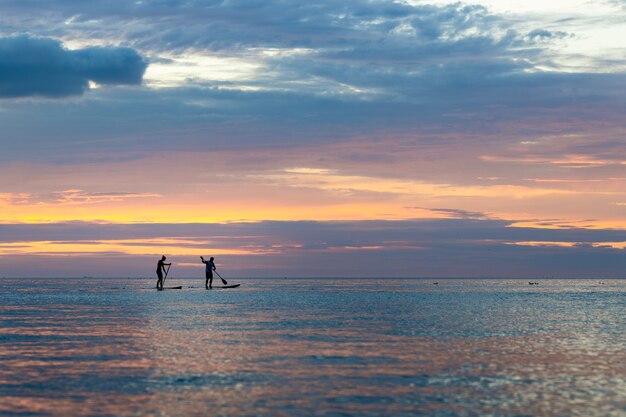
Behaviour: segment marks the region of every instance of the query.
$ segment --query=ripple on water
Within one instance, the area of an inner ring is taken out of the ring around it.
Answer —
[[[416,416],[626,416],[625,281],[605,281],[605,285],[577,280],[544,281],[530,288],[525,281],[441,280],[439,285],[417,280],[393,280],[383,289],[377,280],[308,281],[304,280],[245,280],[237,291],[208,292],[194,287],[199,282],[178,280],[183,291],[158,292],[147,288],[153,283],[130,280],[89,281],[37,280],[2,280],[0,290],[0,415],[75,416],[203,416],[207,415],[268,416]]]

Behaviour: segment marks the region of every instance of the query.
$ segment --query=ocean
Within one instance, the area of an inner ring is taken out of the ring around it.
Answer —
[[[205,291],[203,279],[168,279],[166,285],[183,285],[183,290],[154,291],[155,279],[0,279],[0,416],[462,416],[626,416],[626,280],[540,280],[538,285],[528,285],[528,280],[462,279],[232,279],[242,284],[238,289]]]

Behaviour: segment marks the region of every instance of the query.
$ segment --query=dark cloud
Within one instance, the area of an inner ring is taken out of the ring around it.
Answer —
[[[623,250],[592,246],[596,242],[626,242],[626,233],[622,230],[544,229],[513,227],[505,220],[466,219],[433,219],[398,221],[290,222],[268,221],[253,223],[207,224],[98,224],[81,222],[57,224],[0,224],[0,243],[24,245],[30,241],[44,241],[95,244],[99,241],[133,239],[133,244],[140,243],[142,239],[169,238],[184,239],[184,243],[177,246],[197,249],[199,245],[216,248],[246,250],[252,253],[245,255],[223,255],[218,258],[231,274],[255,276],[428,276],[520,277],[529,276],[586,277],[621,277],[626,264]],[[67,266],[57,265],[60,271],[81,276],[87,258],[92,268],[105,267],[108,275],[125,276],[132,272],[142,275],[153,267],[151,257],[106,253],[101,255],[69,254],[62,259],[78,268],[71,272]],[[26,274],[37,269],[37,263],[47,264],[52,258],[42,255],[29,255],[2,256],[4,271],[20,270]],[[179,256],[173,261],[193,264],[197,261],[196,256]],[[178,274],[193,274],[195,270],[192,266],[177,266]],[[545,242],[547,246],[537,247],[516,245],[515,242]],[[123,268],[115,269],[111,257],[123,258]],[[572,243],[572,247],[550,246],[552,242]],[[22,257],[28,257],[32,270],[24,265]]]
[[[166,149],[175,134],[178,148],[196,149],[227,145],[220,139],[228,135],[231,146],[274,143],[336,140],[348,131],[355,136],[393,129],[422,133],[465,132],[498,135],[541,135],[549,122],[562,127],[573,120],[620,123],[626,85],[625,74],[578,74],[535,71],[536,63],[550,64],[549,42],[566,35],[560,31],[538,27],[522,33],[515,30],[515,23],[482,7],[458,3],[444,6],[414,5],[387,0],[375,1],[234,1],[50,1],[3,1],[6,12],[5,33],[20,31],[46,36],[128,44],[156,63],[173,62],[160,55],[202,53],[222,57],[250,59],[262,65],[258,73],[242,82],[197,80],[185,87],[154,91],[100,91],[90,95],[94,101],[54,107],[38,104],[11,103],[0,116],[7,135],[18,138],[11,149],[22,146],[27,150],[36,142],[47,141],[81,149],[86,135],[100,139],[88,142],[92,151]],[[82,70],[101,83],[125,80],[117,71]],[[73,87],[77,95],[86,87],[86,74]],[[90,47],[81,56],[82,61],[94,62]],[[279,51],[274,55],[259,54],[259,49]],[[63,56],[79,51],[65,51],[57,45]],[[65,85],[57,82],[46,88]],[[289,53],[300,47],[301,53]],[[537,126],[531,133],[527,126]]]
[[[35,38],[23,35],[10,37],[0,38],[0,97],[26,97],[30,96],[51,97],[65,97],[83,94],[89,87],[89,81],[104,85],[136,85],[141,83],[147,64],[135,50],[129,48],[111,47],[91,47],[75,50],[66,50],[59,41],[47,38]]]
[[[535,29],[528,33],[528,38],[534,41],[541,40],[548,40],[557,38],[558,39],[566,37],[568,33],[561,31],[556,31],[556,32],[543,29]]]
[[[163,52],[213,51],[231,55],[248,54],[251,48],[306,49],[314,51],[314,55],[305,58],[311,62],[304,66],[299,65],[280,73],[280,79],[288,80],[290,74],[297,79],[315,75],[306,71],[316,62],[323,66],[329,63],[349,70],[353,65],[365,69],[372,66],[383,72],[415,74],[419,68],[456,62],[465,65],[472,62],[497,61],[499,67],[506,66],[514,70],[525,69],[516,58],[537,58],[539,50],[532,50],[535,40],[545,40],[549,31],[538,28],[528,36],[515,32],[507,20],[490,14],[481,6],[455,4],[443,6],[413,5],[387,0],[369,2],[357,0],[339,2],[326,0],[307,2],[285,0],[268,2],[240,0],[225,2],[190,1],[180,2],[155,2],[97,1],[86,3],[48,1],[37,2],[36,11],[32,2],[11,2],[17,27],[22,13],[29,13],[28,23],[34,30],[56,35],[75,36],[88,32],[90,37],[123,41],[154,55]],[[56,22],[48,26],[48,31],[33,22]],[[274,61],[280,62],[290,57],[281,56]]]
[[[409,207],[421,210],[426,210],[434,213],[438,213],[443,214],[452,218],[471,219],[486,219],[489,217],[487,214],[479,212],[474,212],[460,209],[438,208],[411,207]]]
[[[552,241],[579,243],[626,241],[626,231],[606,229],[599,230],[570,228],[566,229],[542,229],[519,227],[510,227],[511,222],[504,220],[483,219],[468,217],[463,218],[390,221],[377,220],[367,221],[269,221],[246,223],[215,223],[171,224],[161,223],[139,224],[108,224],[81,222],[38,224],[0,224],[0,242],[39,240],[61,241],[67,240],[119,239],[180,237],[203,239],[218,238],[240,243],[242,238],[249,239],[249,243],[256,245],[272,245],[278,242],[297,242],[305,248],[329,248],[349,246],[370,246],[383,245],[388,241],[404,241],[407,246],[437,246],[451,240],[464,241],[473,244],[481,242]],[[443,208],[434,210],[471,215],[461,210]]]
[[[206,49],[236,48],[241,46],[314,47],[348,45],[359,39],[371,39],[404,28],[417,30],[419,37],[432,39],[474,28],[477,20],[493,20],[481,6],[465,6],[458,4],[441,7],[426,5],[417,6],[388,0],[371,1],[351,0],[339,2],[324,0],[305,2],[286,0],[260,2],[255,0],[213,1],[202,0],[161,2],[157,1],[131,2],[120,0],[103,1],[95,0],[88,3],[78,3],[71,1],[22,1],[8,0],[2,4],[19,21],[20,15],[27,12],[30,25],[39,29],[37,22],[43,21],[54,22],[60,27],[47,27],[51,30],[90,29],[93,35],[105,33],[113,26],[123,26],[127,31],[116,34],[154,49],[197,48]],[[127,26],[126,22],[142,23]]]

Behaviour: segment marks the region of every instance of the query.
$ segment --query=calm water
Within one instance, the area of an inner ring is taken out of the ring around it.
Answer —
[[[440,280],[439,286],[423,280],[378,281],[374,280],[243,280],[239,289],[204,291],[202,280],[168,280],[170,285],[183,285],[184,289],[159,292],[149,288],[154,282],[134,280],[4,280],[0,280],[0,415],[21,416],[559,416],[626,416],[626,281],[543,280],[537,287],[520,280]]]

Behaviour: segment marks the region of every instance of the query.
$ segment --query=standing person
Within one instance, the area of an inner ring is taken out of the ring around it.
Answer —
[[[165,272],[165,265],[169,266],[172,264],[170,263],[165,263],[163,262],[167,259],[166,258],[164,254],[161,259],[158,262],[156,271],[158,278],[158,279],[156,287],[158,289],[163,289],[163,272]]]
[[[209,261],[205,261],[205,260],[201,255],[200,257],[202,261],[205,265],[205,274],[206,280],[205,285],[206,289],[211,289],[212,287],[213,273],[216,269],[216,268],[213,257],[211,257]]]

